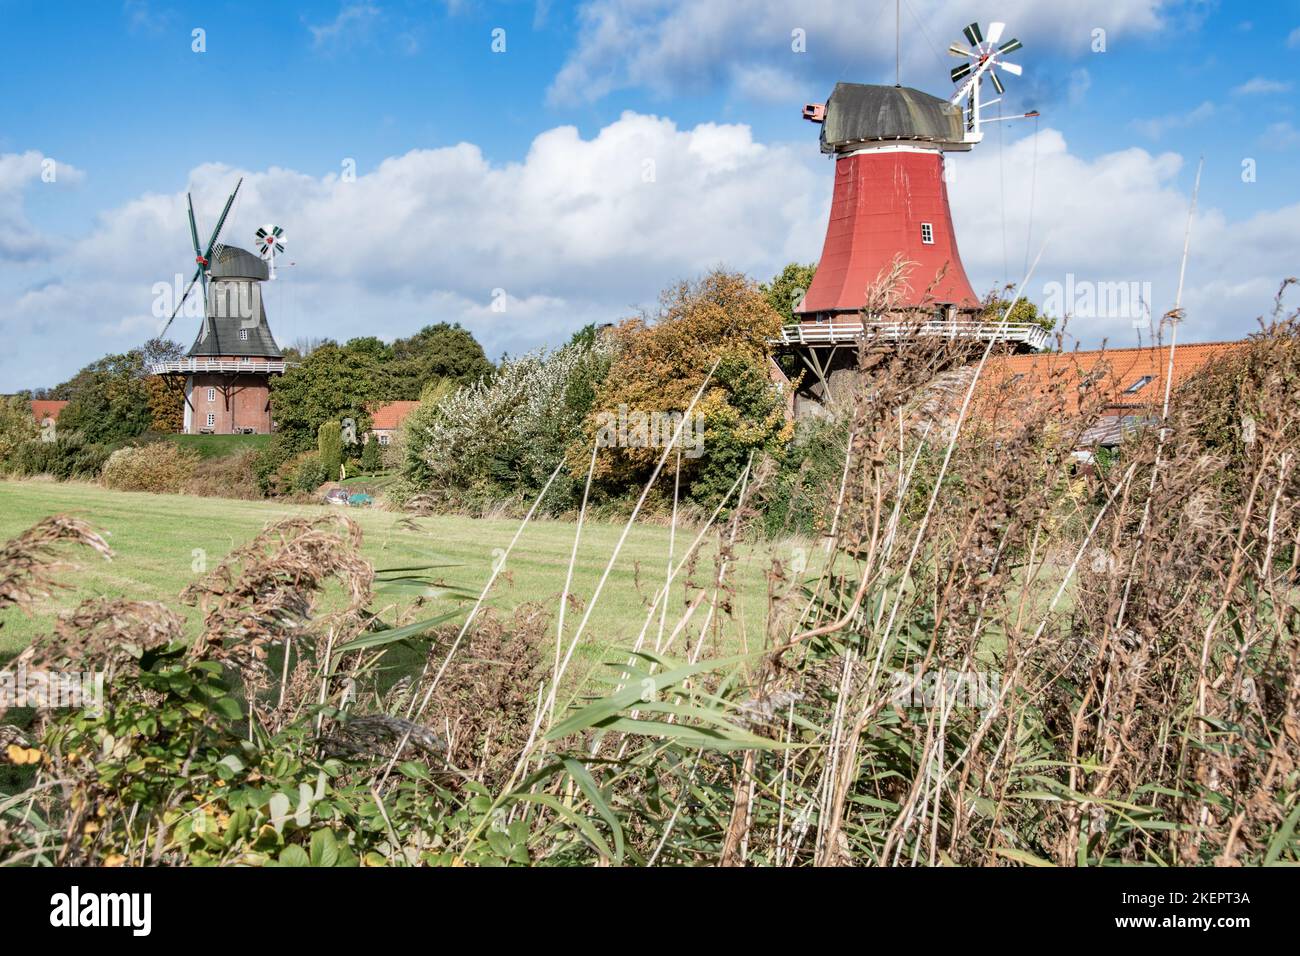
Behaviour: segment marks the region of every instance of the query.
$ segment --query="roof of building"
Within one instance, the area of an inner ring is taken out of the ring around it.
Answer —
[[[984,377],[986,388],[997,388],[1003,383],[1015,384],[1018,389],[1041,395],[1049,391],[1060,376],[1067,376],[1074,387],[1085,384],[1095,394],[1103,395],[1107,405],[1117,408],[1144,408],[1163,401],[1165,375],[1169,368],[1170,352],[1168,345],[1149,347],[1011,355],[992,359]],[[1187,378],[1212,360],[1242,348],[1245,342],[1181,343],[1174,348],[1172,387],[1176,388]]]
[[[961,112],[946,101],[910,87],[859,84],[838,82],[826,104],[826,112],[821,131],[822,152],[837,152],[865,142],[885,140],[915,140],[944,144],[959,144],[963,139]]]
[[[402,400],[392,402],[376,407],[371,411],[372,423],[372,428],[376,430],[395,430],[419,403],[418,401]]]
[[[39,424],[48,418],[57,421],[61,412],[68,402],[64,400],[39,400],[33,399],[30,404],[34,418]]]
[[[1117,445],[1123,434],[1161,415],[1171,352],[1167,345],[1154,347],[1010,355],[991,359],[981,378],[974,412],[997,426],[1012,426],[1057,395],[1065,401],[1065,409],[1076,414],[1086,407],[1102,410],[1096,425],[1083,435],[1083,445]],[[1180,344],[1175,347],[1171,388],[1176,389],[1197,371],[1245,346],[1245,341]]]
[[[223,246],[213,256],[209,271],[212,278],[242,278],[265,280],[269,279],[269,268],[265,261],[253,253],[238,247],[230,246]]]

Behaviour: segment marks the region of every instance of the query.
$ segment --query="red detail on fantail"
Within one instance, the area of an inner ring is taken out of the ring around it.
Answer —
[[[979,304],[959,257],[943,173],[943,157],[937,150],[916,152],[867,150],[837,159],[831,212],[821,258],[814,278],[799,311],[801,315],[830,312],[856,313],[864,306],[868,287],[889,271],[896,255],[914,263],[898,296],[899,306],[934,308],[941,302],[974,309]],[[929,223],[932,243],[923,242],[922,223]],[[928,302],[925,294],[933,283]]]

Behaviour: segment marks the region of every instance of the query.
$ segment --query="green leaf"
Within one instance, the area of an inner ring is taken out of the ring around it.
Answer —
[[[280,853],[278,859],[279,865],[289,867],[310,867],[312,863],[308,855],[299,845],[288,845]]]
[[[428,631],[441,624],[458,617],[463,613],[459,608],[431,618],[398,628],[392,628],[368,634],[347,643],[337,649],[340,654],[353,651],[383,646],[410,638],[424,635]]]
[[[574,758],[564,758],[563,763],[572,779],[576,782],[611,829],[615,845],[614,863],[621,863],[624,850],[624,837],[620,823],[605,799],[603,794],[585,766]]]
[[[339,862],[339,852],[337,842],[332,831],[324,828],[313,833],[310,845],[310,864],[315,867],[336,867]]]

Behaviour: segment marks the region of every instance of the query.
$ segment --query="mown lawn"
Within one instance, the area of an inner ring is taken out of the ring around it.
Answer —
[[[269,443],[273,436],[266,434],[230,435],[174,434],[166,438],[183,448],[195,450],[203,459],[223,457],[247,450],[259,450]]]
[[[0,541],[7,540],[45,516],[64,512],[82,517],[103,533],[116,555],[108,562],[86,551],[71,552],[79,568],[63,576],[69,587],[32,618],[13,608],[0,613],[0,663],[10,658],[37,634],[48,631],[54,614],[94,595],[165,601],[196,620],[198,613],[176,601],[183,588],[201,575],[200,567],[214,568],[230,550],[247,542],[269,523],[287,516],[329,512],[331,507],[110,491],[91,484],[0,480]],[[505,549],[518,527],[518,521],[444,517],[406,518],[400,514],[372,509],[346,509],[364,530],[364,554],[380,568],[436,563],[456,564],[444,573],[447,581],[477,592],[488,579],[496,549]],[[633,527],[590,622],[571,675],[578,680],[609,657],[609,649],[630,645],[641,627],[650,595],[663,578],[669,538],[668,528],[644,525]],[[564,580],[576,526],[571,522],[542,520],[529,525],[494,588],[492,605],[505,610],[526,601],[542,601],[554,611]],[[766,607],[765,573],[774,553],[788,563],[795,546],[820,554],[800,541],[738,545],[738,563],[727,575],[737,585],[731,643],[743,625],[751,639],[761,635]],[[583,604],[592,594],[623,525],[589,523],[583,531],[572,591]],[[712,573],[717,537],[703,545],[695,579],[704,582]],[[678,555],[695,534],[678,529]],[[682,589],[676,586],[669,611],[683,607]],[[571,609],[565,627],[571,633],[577,617]]]

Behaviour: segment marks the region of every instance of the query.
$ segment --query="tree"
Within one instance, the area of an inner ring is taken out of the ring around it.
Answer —
[[[338,480],[342,461],[341,425],[339,421],[332,420],[321,424],[318,431],[318,453],[328,481]]]
[[[1019,298],[1011,309],[1006,321],[1013,324],[1036,324],[1049,332],[1056,326],[1057,319],[1040,312],[1036,304],[1024,298]],[[1009,300],[1004,299],[993,293],[985,298],[980,315],[980,320],[987,323],[997,323],[1003,321],[1003,315],[1011,304]]]
[[[290,451],[302,451],[311,448],[322,423],[347,417],[354,418],[358,432],[368,429],[367,403],[388,397],[382,394],[382,369],[378,361],[365,350],[351,350],[328,341],[319,346],[301,363],[273,382],[271,396],[273,413],[281,439]]]
[[[174,433],[182,430],[184,418],[184,398],[180,389],[170,384],[161,376],[147,375],[145,381],[151,418],[149,430],[162,433]],[[180,344],[173,341],[154,338],[145,343],[142,349],[145,369],[155,363],[178,360],[184,355],[184,349]]]
[[[29,401],[21,396],[0,397],[0,469],[6,463],[20,446],[39,437],[39,429],[33,415]]]
[[[60,414],[59,427],[60,432],[78,431],[88,442],[107,444],[120,443],[148,431],[153,420],[145,371],[145,355],[143,349],[135,349],[126,353],[109,355],[85,367],[70,380],[53,390],[67,397],[69,403]]]
[[[619,347],[611,369],[596,389],[594,409],[587,419],[584,439],[570,446],[568,461],[573,475],[585,477],[592,445],[612,422],[659,416],[683,413],[716,361],[716,371],[683,431],[695,448],[683,442],[687,452],[682,464],[682,486],[695,501],[713,502],[739,473],[751,452],[775,446],[789,438],[782,399],[769,380],[769,340],[780,331],[781,318],[759,286],[744,275],[717,270],[694,282],[683,282],[663,292],[659,316],[629,320],[613,331]],[[648,477],[671,434],[659,428],[658,441],[641,440],[654,434],[653,428],[642,435],[633,427],[597,457],[597,475],[608,490],[618,493],[638,487]]]
[[[789,263],[770,282],[760,286],[760,290],[774,310],[780,315],[784,324],[795,321],[793,311],[811,285],[817,268],[816,264]]]
[[[439,379],[446,379],[455,385],[469,385],[492,375],[494,367],[473,335],[458,324],[438,323],[424,328],[411,337],[397,340],[389,348],[387,366],[389,374],[387,399],[418,400],[425,385]]]
[[[382,466],[379,443],[375,437],[367,435],[362,451],[360,462],[363,473],[372,474],[381,470]]]

